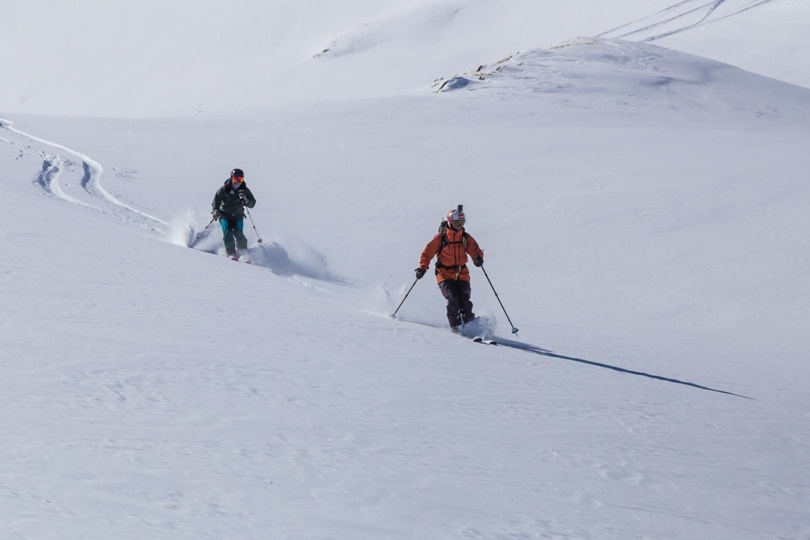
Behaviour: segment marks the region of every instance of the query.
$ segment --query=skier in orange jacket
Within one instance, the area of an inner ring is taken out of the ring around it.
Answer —
[[[468,255],[472,256],[473,263],[479,267],[483,265],[483,252],[475,239],[464,230],[466,220],[462,205],[458,205],[457,209],[449,211],[438,232],[421,253],[419,267],[415,271],[417,279],[421,279],[425,274],[433,257],[437,257],[435,273],[440,290],[447,302],[447,318],[453,332],[458,332],[461,325],[471,322],[475,317],[471,300],[470,274],[467,267]]]

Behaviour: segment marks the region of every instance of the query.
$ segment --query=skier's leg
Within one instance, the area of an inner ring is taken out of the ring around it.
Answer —
[[[235,222],[234,235],[235,236],[236,248],[239,250],[247,250],[247,239],[243,232],[244,221],[240,219]]]
[[[475,319],[475,315],[473,312],[473,304],[471,301],[471,286],[469,282],[459,280],[457,287],[459,299],[459,305],[462,319],[465,324],[470,322]]]
[[[447,316],[451,329],[456,330],[461,324],[459,298],[458,292],[456,286],[457,282],[450,280],[445,280],[439,284],[440,290],[447,302],[447,308],[446,310]]]
[[[227,254],[230,256],[234,256],[236,252],[234,236],[234,227],[231,226],[234,225],[234,221],[224,219],[220,221],[220,222],[223,233],[223,239]]]

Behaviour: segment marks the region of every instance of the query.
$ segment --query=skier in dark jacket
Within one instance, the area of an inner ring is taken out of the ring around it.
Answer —
[[[237,250],[247,250],[247,239],[243,232],[245,212],[245,207],[252,208],[256,205],[256,200],[244,181],[244,172],[237,168],[232,170],[230,177],[216,193],[212,203],[212,214],[214,219],[218,219],[222,228],[227,254],[232,257],[237,257]]]

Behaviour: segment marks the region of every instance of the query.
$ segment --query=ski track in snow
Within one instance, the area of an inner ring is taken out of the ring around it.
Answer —
[[[17,141],[4,139],[4,142],[20,147],[21,154],[32,152],[43,158],[42,168],[36,176],[36,184],[46,192],[54,195],[62,200],[113,216],[127,223],[133,223],[148,230],[160,233],[165,231],[158,226],[169,227],[168,222],[131,206],[125,203],[106,190],[101,182],[103,168],[101,164],[84,154],[61,144],[46,140],[14,128],[11,121],[0,118],[0,127],[15,136]],[[62,173],[66,171],[72,174],[77,174],[81,163],[81,176],[75,182],[61,181]],[[63,153],[53,153],[43,148],[38,148],[30,143],[39,143]],[[68,194],[67,189],[75,189],[76,185],[82,189],[73,194]]]
[[[103,211],[101,208],[87,203],[73,197],[65,193],[59,182],[59,178],[66,165],[66,161],[62,158],[58,156],[46,156],[43,162],[42,169],[37,177],[37,182],[43,190],[53,194],[65,201],[99,211]]]
[[[624,25],[609,30],[596,36],[622,39],[626,39],[650,43],[666,37],[732,17],[772,2],[772,0],[713,0],[709,2],[702,0],[684,0],[651,15]]]

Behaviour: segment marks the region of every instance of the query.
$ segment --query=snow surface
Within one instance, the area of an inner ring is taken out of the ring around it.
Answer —
[[[288,104],[241,114],[131,120],[23,115],[13,111],[0,114],[0,196],[5,218],[0,239],[0,338],[3,374],[0,384],[0,539],[388,538],[810,539],[809,283],[810,169],[810,90],[639,41],[583,38],[481,61],[445,72],[434,85],[386,97]],[[482,331],[499,339],[499,347],[476,344],[447,332],[443,302],[430,275],[417,283],[394,321],[389,317],[410,287],[419,253],[448,209],[463,203],[470,230],[485,250],[487,272],[519,333],[516,337],[482,271],[472,269],[473,299]],[[223,258],[219,233],[205,234],[192,250],[188,241],[205,230],[212,195],[234,165],[243,168],[258,202],[247,225],[252,266]],[[350,57],[390,48],[404,54],[400,26],[387,37],[325,31],[364,14],[381,23],[446,13],[425,3],[394,13],[353,1],[342,22],[315,16],[314,24]],[[626,2],[624,21],[642,20],[649,3]],[[83,76],[104,78],[103,64]]]
[[[430,81],[523,51],[553,46],[578,36],[596,36],[654,43],[730,64],[791,83],[810,87],[810,3],[804,0],[576,0],[410,0],[403,2],[372,0],[266,0],[188,0],[124,2],[28,0],[22,2],[4,1],[2,7],[3,30],[0,34],[0,110],[8,113],[121,117],[156,117],[252,110],[285,103],[384,96],[410,88],[424,88]]]

